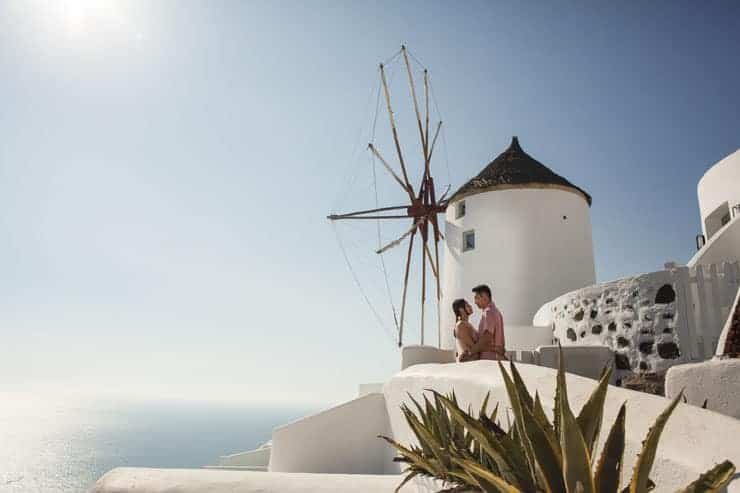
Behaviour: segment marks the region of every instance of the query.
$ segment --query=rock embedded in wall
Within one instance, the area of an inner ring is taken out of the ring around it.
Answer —
[[[607,345],[615,352],[615,367],[620,373],[631,372],[662,372],[681,360],[680,342],[677,335],[676,324],[680,322],[676,309],[676,289],[667,270],[645,274],[585,288],[566,294],[547,304],[555,337],[564,345]]]

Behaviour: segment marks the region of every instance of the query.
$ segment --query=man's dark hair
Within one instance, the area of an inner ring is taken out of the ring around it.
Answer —
[[[466,305],[466,300],[461,298],[462,299],[456,299],[452,304],[452,308],[457,320],[461,319],[460,318],[460,309],[463,309]]]
[[[487,294],[489,299],[492,299],[491,291],[489,287],[490,286],[485,285],[484,283],[473,288],[472,291],[473,293],[478,294],[484,293]]]

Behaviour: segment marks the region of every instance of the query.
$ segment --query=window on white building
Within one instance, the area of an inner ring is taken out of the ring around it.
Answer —
[[[456,205],[456,209],[455,218],[458,219],[464,216],[465,216],[466,210],[466,205],[465,201],[461,201]]]
[[[471,230],[463,232],[463,251],[469,251],[475,249],[475,234],[474,230]]]

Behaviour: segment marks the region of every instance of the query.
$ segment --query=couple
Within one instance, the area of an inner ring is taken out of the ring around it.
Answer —
[[[499,360],[506,359],[505,354],[504,323],[502,315],[492,300],[490,288],[486,285],[479,285],[471,290],[475,293],[474,301],[477,306],[482,312],[477,331],[468,320],[473,313],[473,309],[465,299],[458,299],[453,302],[452,308],[456,318],[456,324],[453,332],[457,342],[456,358],[458,362],[463,362],[482,359]]]

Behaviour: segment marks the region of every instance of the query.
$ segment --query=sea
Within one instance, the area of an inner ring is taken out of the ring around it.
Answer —
[[[170,400],[75,399],[0,393],[0,492],[22,493],[84,493],[104,473],[118,466],[189,468],[215,464],[219,456],[254,449],[269,440],[273,428],[314,412],[318,409],[305,406],[243,404]]]

